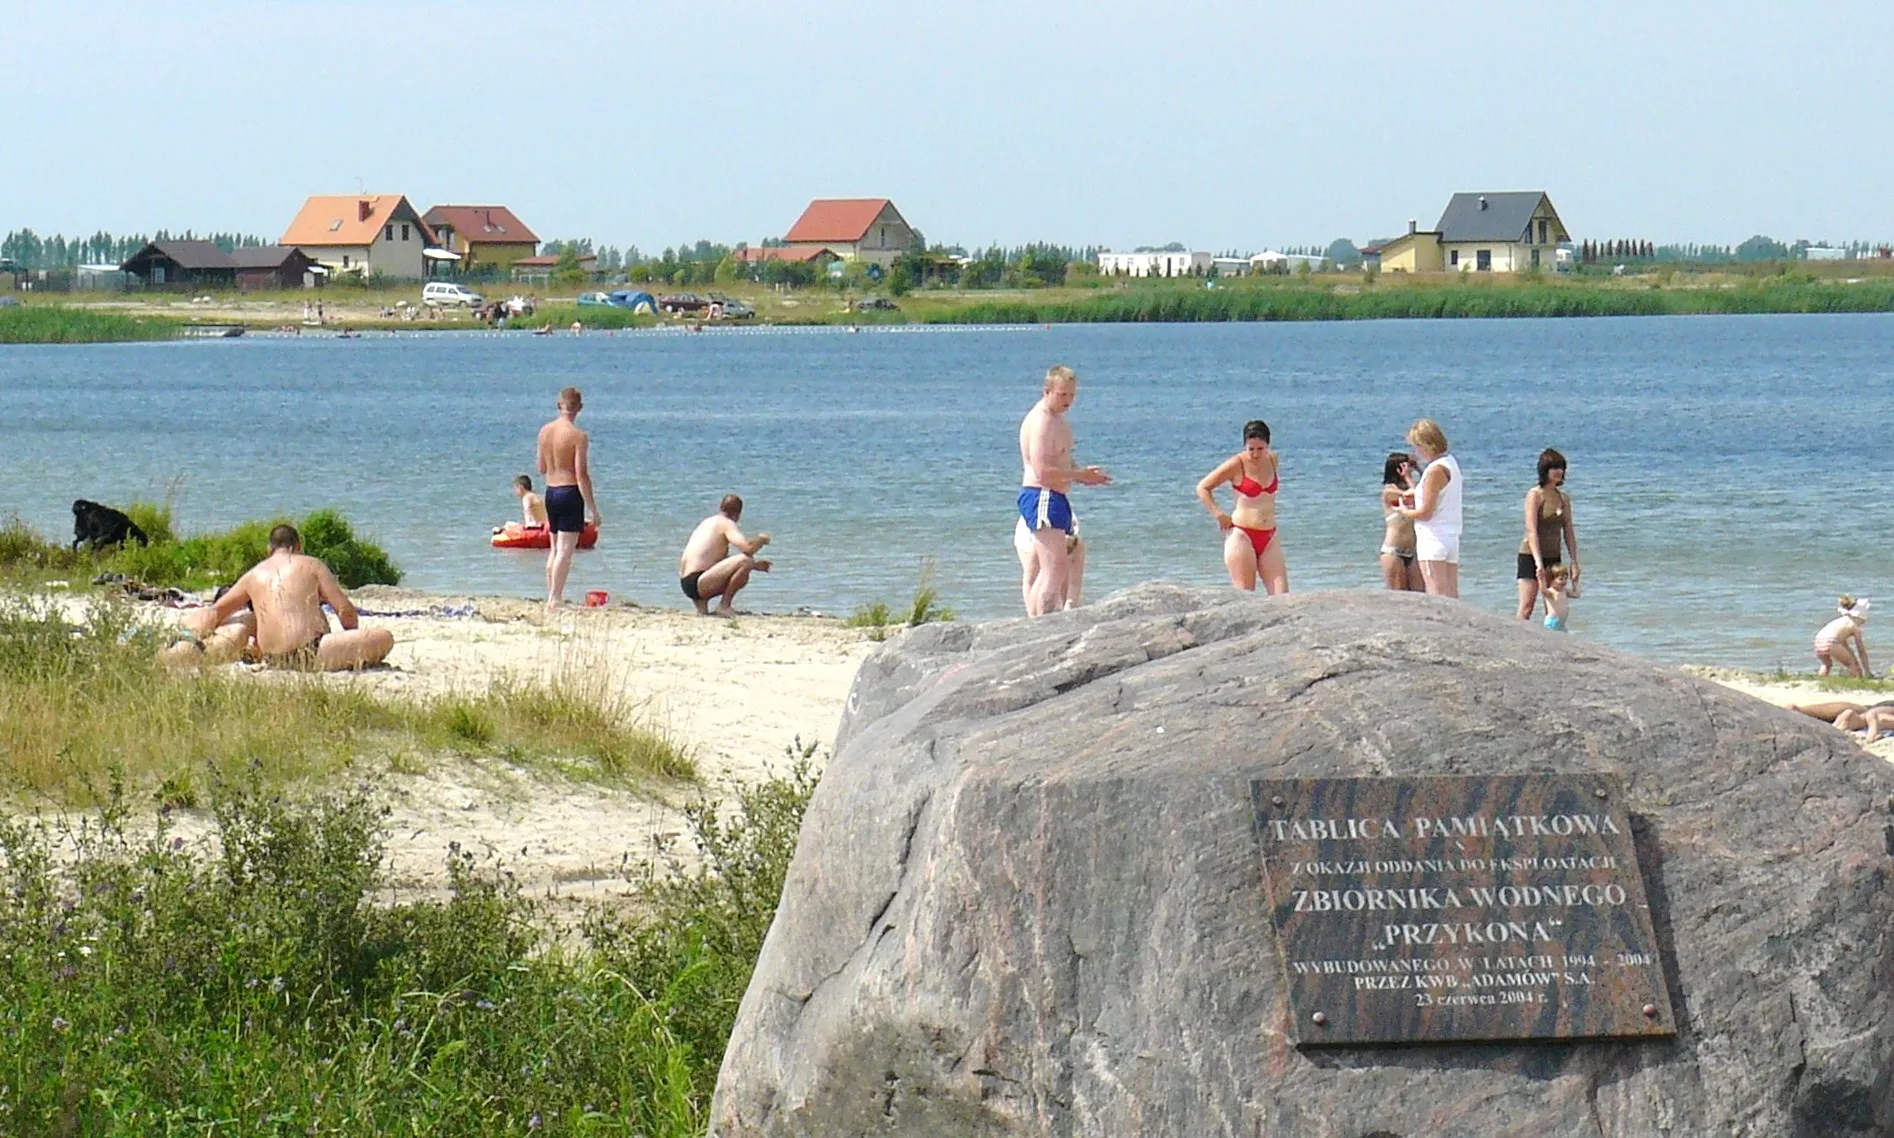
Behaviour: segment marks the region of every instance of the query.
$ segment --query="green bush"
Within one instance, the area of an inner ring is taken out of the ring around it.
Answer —
[[[104,564],[110,570],[148,584],[193,587],[232,582],[268,554],[268,532],[283,519],[246,522],[221,533],[172,538],[168,509],[134,505],[132,517],[150,516],[168,540],[160,540],[159,533],[148,530],[153,542],[144,548],[131,543],[111,554]],[[306,553],[325,562],[346,589],[369,584],[398,584],[401,573],[382,548],[355,537],[348,522],[332,510],[318,510],[297,524]]]
[[[639,866],[646,902],[632,915],[593,914],[579,941],[556,939],[502,867],[450,846],[446,899],[386,903],[380,874],[384,816],[363,791],[296,801],[254,785],[213,787],[214,835],[201,847],[188,844],[161,818],[155,833],[137,837],[117,794],[96,819],[71,828],[0,818],[0,1134],[135,1136],[177,1133],[701,1136],[721,1053],[776,903],[814,781],[805,747],[789,777],[741,791],[733,809],[700,802],[690,820],[706,866],[691,872]]]

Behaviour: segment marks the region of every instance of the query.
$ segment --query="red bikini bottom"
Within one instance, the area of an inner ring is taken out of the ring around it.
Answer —
[[[1248,536],[1256,556],[1260,558],[1268,548],[1277,531],[1273,528],[1269,529],[1255,529],[1247,527],[1237,526],[1235,528]]]

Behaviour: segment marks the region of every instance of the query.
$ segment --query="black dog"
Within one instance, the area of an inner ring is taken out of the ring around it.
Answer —
[[[117,509],[84,499],[77,499],[72,504],[75,538],[71,547],[76,551],[82,542],[89,542],[94,550],[101,547],[122,545],[128,538],[135,538],[141,546],[149,545],[149,538],[126,514]]]

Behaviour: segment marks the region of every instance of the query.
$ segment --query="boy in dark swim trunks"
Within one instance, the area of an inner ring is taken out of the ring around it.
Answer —
[[[537,439],[538,468],[546,478],[545,509],[552,534],[546,573],[548,611],[560,606],[572,559],[589,514],[594,527],[600,522],[589,469],[589,436],[574,422],[582,408],[582,395],[576,387],[566,387],[558,396],[559,417],[542,427]]]
[[[680,588],[701,615],[731,616],[733,612],[733,597],[748,583],[753,572],[769,572],[772,563],[753,556],[772,540],[767,533],[760,533],[754,538],[747,538],[737,526],[743,507],[742,499],[733,493],[722,498],[718,512],[700,522],[690,536],[679,562]],[[712,598],[722,598],[714,613],[707,605]],[[732,546],[741,552],[729,553]]]

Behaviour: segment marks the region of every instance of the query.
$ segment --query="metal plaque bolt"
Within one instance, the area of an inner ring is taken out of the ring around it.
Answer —
[[[1272,796],[1272,803],[1277,806],[1283,806],[1285,803],[1285,799],[1280,795]]]
[[[1645,1017],[1655,1019],[1658,1015],[1659,1010],[1656,1004],[1646,1003],[1642,1008],[1642,1013]]]
[[[1595,789],[1595,796],[1600,799],[1606,799],[1608,796],[1607,792],[1603,787]]]
[[[1319,1026],[1324,1026],[1328,1023],[1328,1018],[1324,1012],[1316,1011],[1311,1018],[1313,1023]]]

